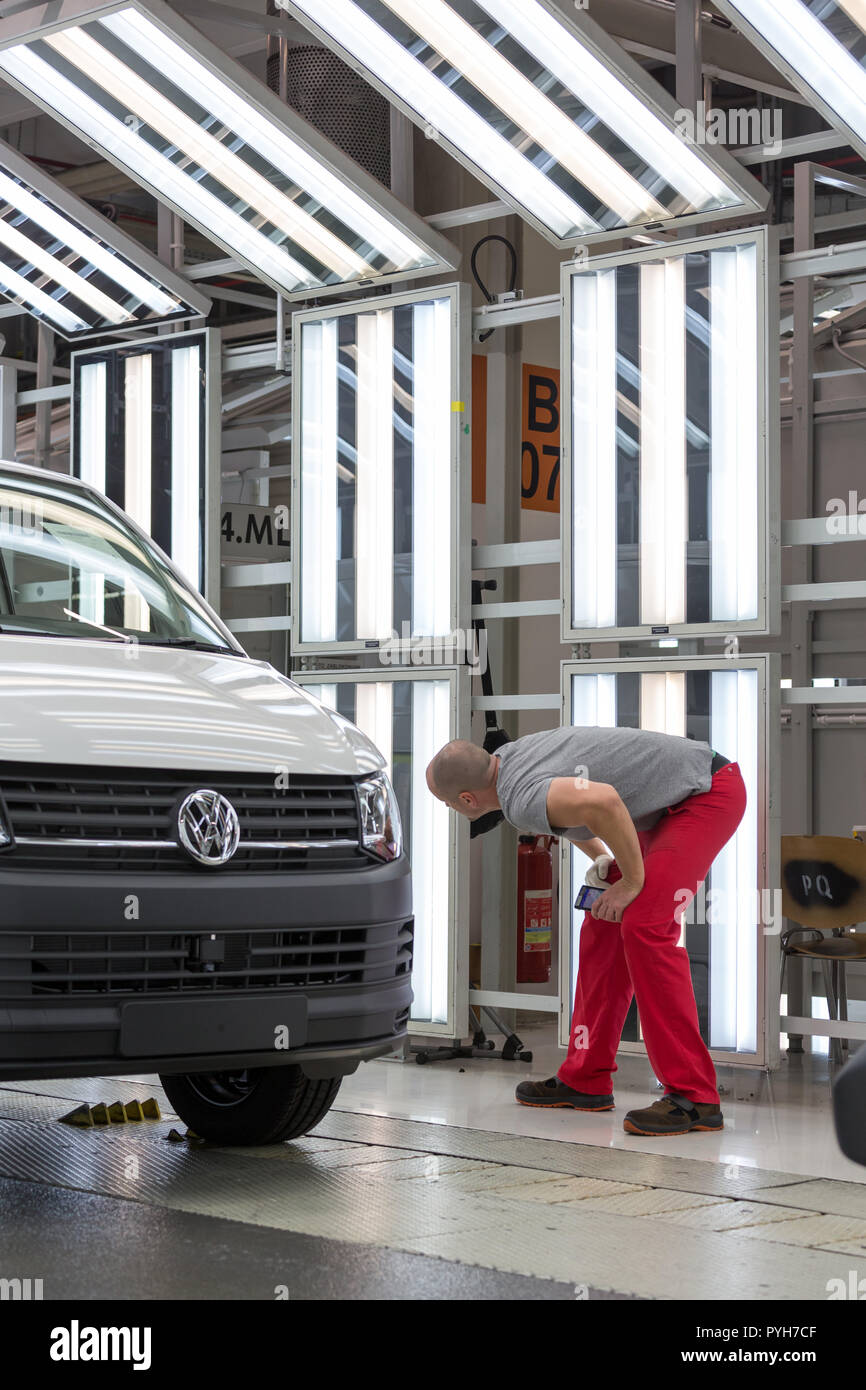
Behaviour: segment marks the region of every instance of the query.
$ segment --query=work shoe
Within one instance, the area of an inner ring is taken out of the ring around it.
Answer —
[[[544,1081],[524,1081],[517,1086],[515,1094],[518,1102],[529,1106],[555,1108],[570,1108],[583,1111],[605,1111],[614,1109],[613,1095],[596,1095],[581,1093],[564,1084],[556,1076]]]
[[[722,1130],[724,1126],[723,1116],[717,1103],[707,1103],[693,1102],[683,1097],[669,1094],[645,1108],[628,1111],[624,1120],[625,1132],[641,1135],[680,1135],[693,1131],[707,1131]]]

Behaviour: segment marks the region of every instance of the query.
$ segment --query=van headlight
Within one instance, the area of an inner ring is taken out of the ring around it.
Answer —
[[[377,774],[357,784],[360,810],[362,842],[363,847],[384,861],[390,861],[399,857],[402,851],[402,828],[399,809],[391,783],[385,774]]]

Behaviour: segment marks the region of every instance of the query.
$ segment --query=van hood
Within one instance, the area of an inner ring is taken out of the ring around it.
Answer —
[[[359,775],[384,768],[384,757],[365,734],[266,663],[231,655],[137,644],[119,645],[79,638],[20,636],[0,633],[0,762],[215,771],[229,770]]]

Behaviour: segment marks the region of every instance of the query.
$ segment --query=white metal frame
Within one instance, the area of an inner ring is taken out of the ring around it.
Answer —
[[[777,411],[779,363],[771,326],[778,322],[778,259],[769,242],[766,228],[760,227],[697,239],[677,241],[637,251],[621,252],[591,259],[580,264],[564,263],[561,274],[561,350],[562,370],[561,453],[562,581],[562,609],[561,630],[563,642],[650,639],[660,636],[681,637],[718,633],[763,634],[778,633],[780,626],[780,430]],[[574,279],[582,273],[665,260],[753,241],[757,249],[758,326],[758,361],[764,366],[758,381],[759,512],[757,522],[759,559],[758,574],[758,617],[750,622],[729,620],[626,627],[577,628],[572,625],[573,542],[573,499],[572,290]]]
[[[758,782],[761,800],[758,809],[758,847],[756,869],[756,890],[771,890],[780,886],[780,658],[773,653],[737,657],[656,658],[621,659],[602,661],[566,661],[561,664],[561,721],[564,726],[571,724],[571,679],[574,675],[756,669],[758,684]],[[767,934],[760,925],[756,929],[757,1000],[759,1015],[756,1021],[757,1051],[753,1054],[710,1048],[714,1060],[718,1065],[775,1068],[779,1065],[780,1004],[778,987],[780,954],[779,935]],[[570,868],[571,853],[566,850],[560,857],[560,1045],[567,1046],[572,1005],[571,991],[572,911]],[[645,1055],[643,1043],[620,1042],[622,1053]]]
[[[352,301],[335,308],[303,310],[292,315],[292,419],[301,420],[303,373],[301,346],[304,324],[446,298],[451,300],[452,340],[451,382],[451,466],[447,478],[451,488],[451,551],[442,561],[450,566],[452,602],[451,630],[468,631],[469,621],[471,522],[471,439],[465,428],[471,422],[471,289],[460,282],[399,294]],[[301,509],[301,431],[295,428],[292,440],[292,553],[294,564],[292,649],[295,654],[364,652],[378,647],[380,643],[365,639],[327,642],[302,640],[301,616],[303,607]],[[421,645],[432,640],[429,634],[418,634],[412,645]],[[442,485],[447,481],[443,470]]]
[[[742,205],[640,224],[560,239],[525,205],[520,203],[462,150],[437,132],[435,141],[459,163],[494,192],[509,208],[513,208],[548,241],[560,248],[622,240],[624,236],[671,227],[684,228],[764,211],[768,202],[768,192],[752,178],[729,152],[719,147],[701,147],[699,156],[742,197]],[[552,0],[537,0],[565,29],[573,34],[631,89],[639,94],[641,100],[652,113],[670,129],[676,129],[677,102],[658,84],[648,81],[646,71],[588,15],[584,5],[567,6]],[[377,74],[361,63],[324,28],[290,0],[277,0],[279,7],[298,18],[304,26],[418,126],[425,130],[425,120]]]
[[[449,863],[448,1016],[444,1024],[410,1019],[410,1031],[413,1035],[457,1039],[465,1037],[468,1027],[469,940],[469,824],[464,818],[452,813],[449,817]],[[303,671],[293,673],[291,679],[300,685],[386,683],[447,680],[451,688],[450,738],[468,738],[470,726],[470,672],[467,666],[431,667],[409,669],[385,667],[377,669]]]
[[[204,539],[203,571],[204,577],[204,597],[214,608],[219,609],[220,593],[220,529],[221,443],[221,338],[219,330],[200,328],[185,332],[143,337],[99,348],[81,349],[70,354],[71,382],[70,409],[70,466],[74,474],[76,463],[75,452],[78,433],[75,415],[75,383],[81,368],[89,360],[103,359],[108,353],[158,349],[164,352],[181,347],[191,339],[203,340],[203,351],[205,382],[205,436],[202,442],[205,486],[203,535]]]
[[[460,250],[399,200],[386,188],[263,85],[163,0],[105,0],[102,4],[87,0],[50,0],[4,18],[0,27],[0,50],[27,43],[78,24],[98,19],[119,11],[133,9],[152,22],[208,68],[270,122],[287,129],[295,140],[338,178],[432,256],[434,264],[379,275],[371,268],[369,279],[294,290],[276,282],[215,234],[212,227],[199,224],[187,209],[170,199],[163,188],[152,186],[135,166],[126,164],[114,151],[84,136],[78,128],[55,110],[48,97],[3,73],[2,78],[141,185],[153,193],[157,200],[190,222],[288,300],[343,294],[349,289],[400,282],[456,269],[460,262]]]

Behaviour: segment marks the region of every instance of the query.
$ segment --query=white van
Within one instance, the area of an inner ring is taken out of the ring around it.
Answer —
[[[392,1051],[406,1033],[411,999],[412,894],[396,801],[379,752],[361,731],[265,663],[248,658],[224,625],[158,548],[126,515],[93,488],[46,471],[0,461],[0,1080],[158,1072],[173,1108],[196,1134],[221,1143],[262,1144],[297,1137],[315,1126],[332,1104],[341,1080],[363,1061]]]

